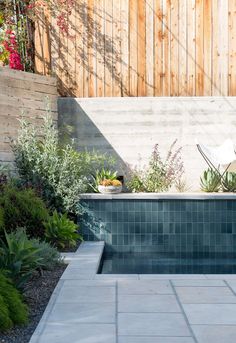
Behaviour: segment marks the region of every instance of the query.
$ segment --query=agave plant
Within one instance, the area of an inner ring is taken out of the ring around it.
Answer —
[[[236,173],[234,172],[226,172],[223,178],[222,183],[222,188],[224,192],[236,192]]]
[[[208,168],[208,169],[204,171],[203,175],[200,179],[200,182],[201,190],[205,192],[218,192],[220,189],[220,178],[218,173],[212,169],[210,168]]]

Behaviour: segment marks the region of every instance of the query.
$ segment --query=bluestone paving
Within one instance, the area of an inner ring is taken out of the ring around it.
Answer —
[[[31,339],[30,343],[165,343],[236,343],[236,275],[214,275],[148,274],[118,274],[97,274],[100,261],[104,246],[104,242],[83,242],[76,253],[64,254],[65,260],[69,263],[53,294],[42,318]]]

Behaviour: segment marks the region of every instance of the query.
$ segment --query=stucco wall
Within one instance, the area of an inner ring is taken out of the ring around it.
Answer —
[[[131,165],[146,164],[152,151],[154,144],[158,143],[164,157],[172,141],[177,138],[179,143],[183,148],[183,157],[188,185],[194,190],[199,189],[199,176],[207,166],[197,150],[195,143],[195,139],[205,144],[214,145],[221,144],[225,139],[230,137],[236,144],[236,97],[197,97],[129,98],[59,98],[59,126],[65,128],[75,140],[78,149],[96,149],[113,154],[117,159],[121,170],[125,169],[127,164]]]

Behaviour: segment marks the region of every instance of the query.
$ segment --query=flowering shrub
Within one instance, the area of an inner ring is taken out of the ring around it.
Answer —
[[[128,189],[134,192],[157,192],[168,191],[173,184],[183,176],[184,170],[183,163],[181,155],[181,147],[175,149],[175,146],[178,140],[175,140],[170,147],[165,160],[163,161],[160,154],[158,144],[155,145],[147,168],[139,169],[135,168],[131,174],[130,180],[127,183]]]
[[[9,52],[9,67],[12,69],[21,70],[25,69],[24,68],[21,62],[21,57],[18,51],[18,44],[17,42],[15,33],[10,29],[7,29],[5,35],[6,33],[6,38],[3,43],[4,47],[7,52]]]

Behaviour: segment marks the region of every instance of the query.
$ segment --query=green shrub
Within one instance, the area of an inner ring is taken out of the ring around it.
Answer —
[[[222,188],[224,192],[236,192],[236,173],[234,172],[226,172],[223,178],[222,183]]]
[[[79,194],[87,191],[90,187],[91,179],[94,174],[96,169],[107,161],[108,165],[110,159],[103,155],[97,153],[79,152],[75,151],[72,145],[68,144],[64,146],[59,145],[58,130],[54,127],[52,117],[48,109],[48,113],[45,117],[43,126],[39,129],[23,120],[21,122],[21,127],[17,140],[13,146],[13,150],[15,155],[15,161],[18,172],[21,179],[24,184],[30,184],[39,191],[49,207],[57,210],[60,212],[67,212],[76,214],[80,214],[80,206],[78,206]]]
[[[8,275],[13,281],[17,288],[22,288],[24,285],[32,275],[35,270],[42,266],[44,260],[39,255],[39,248],[36,248],[28,238],[24,229],[20,228],[15,231],[9,234],[5,233],[6,242],[1,241],[0,252],[0,270],[2,269],[7,270]]]
[[[72,221],[68,219],[66,214],[60,214],[56,211],[54,211],[53,214],[45,224],[45,234],[46,240],[50,242],[52,244],[62,249],[66,247],[75,246],[78,239],[82,239],[82,238],[78,233],[78,226]]]
[[[19,325],[26,324],[28,320],[28,311],[27,307],[23,302],[20,294],[9,279],[4,275],[0,271],[0,331],[4,331],[11,328],[14,324]]]
[[[218,173],[212,169],[210,168],[208,168],[208,169],[204,171],[203,175],[200,179],[200,182],[201,190],[205,192],[218,192],[220,189],[220,178]]]
[[[155,145],[147,167],[146,168],[136,169],[131,173],[131,177],[127,183],[127,188],[133,192],[159,192],[168,191],[172,185],[174,185],[177,180],[181,178],[184,172],[183,162],[181,155],[181,148],[175,148],[177,141],[176,139],[170,147],[165,160],[161,157],[158,144]]]
[[[29,236],[34,237],[43,236],[44,232],[44,228],[43,223],[47,219],[49,215],[45,205],[43,201],[38,197],[36,195],[32,189],[19,189],[11,185],[7,185],[3,190],[1,194],[0,201],[0,229],[5,226],[6,231],[10,232],[14,230],[18,227],[25,227]]]
[[[31,240],[33,247],[37,249],[37,253],[36,254],[41,261],[41,267],[44,269],[48,270],[52,270],[58,263],[62,262],[62,258],[61,258],[60,254],[56,248],[52,246],[48,243],[44,241],[39,241],[39,239],[33,239]]]

